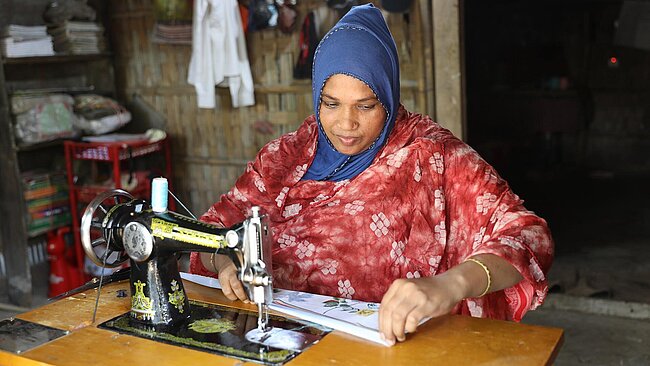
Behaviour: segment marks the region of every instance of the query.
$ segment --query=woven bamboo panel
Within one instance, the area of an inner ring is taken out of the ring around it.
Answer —
[[[201,214],[223,193],[227,191],[262,146],[272,139],[296,129],[305,117],[313,113],[310,80],[293,80],[293,69],[298,55],[299,28],[307,12],[326,5],[322,0],[298,0],[298,30],[289,35],[273,29],[249,33],[247,38],[250,64],[255,84],[256,106],[233,109],[228,91],[218,87],[216,91],[216,109],[198,109],[194,88],[186,82],[191,52],[191,46],[157,44],[150,42],[155,20],[151,0],[112,0],[111,5],[111,33],[115,55],[117,86],[122,97],[127,99],[136,92],[167,117],[167,132],[172,138],[175,192],[193,212]],[[397,44],[401,62],[402,103],[411,110],[425,110],[425,95],[423,53],[427,46],[422,41],[422,28],[417,0],[408,18],[400,14],[389,14],[387,20]],[[270,134],[259,132],[255,127],[257,121],[269,121],[275,130]],[[330,14],[330,18],[336,19],[336,14]]]

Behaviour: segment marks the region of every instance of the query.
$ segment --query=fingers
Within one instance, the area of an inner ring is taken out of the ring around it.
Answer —
[[[402,280],[396,280],[389,289],[382,300],[380,307],[379,322],[380,332],[384,339],[391,345],[398,341],[403,341],[405,338],[405,329],[407,318],[416,307],[418,303],[414,297],[415,293],[415,286],[410,281]]]
[[[405,341],[405,328],[407,317],[409,317],[415,308],[415,304],[408,298],[404,298],[391,313],[390,316],[392,336],[398,341]]]
[[[380,306],[379,313],[379,328],[381,335],[381,337],[391,345],[395,343],[394,335],[392,331],[392,309],[395,295],[397,292],[399,287],[401,287],[400,280],[396,280],[398,281],[393,282],[386,293],[382,299]]]
[[[236,300],[247,301],[248,299],[246,292],[242,284],[238,279],[234,265],[229,266],[220,271],[219,276],[220,281],[224,295],[230,300],[232,301]]]
[[[232,288],[232,287],[230,279],[225,276],[220,276],[220,281],[222,289],[223,294],[230,300],[233,301],[238,299]]]
[[[248,300],[248,298],[245,290],[242,284],[236,276],[231,276],[229,280],[230,280],[230,284],[236,298],[242,301],[244,301]]]
[[[405,322],[404,331],[406,333],[411,333],[415,332],[420,322],[424,317],[420,315],[421,314],[417,311],[412,311],[407,317]]]
[[[391,345],[398,341],[404,341],[406,338],[405,333],[415,332],[419,323],[427,314],[432,308],[431,301],[422,289],[423,284],[422,281],[402,280],[397,280],[391,286],[382,300],[379,317],[380,332],[386,341]]]

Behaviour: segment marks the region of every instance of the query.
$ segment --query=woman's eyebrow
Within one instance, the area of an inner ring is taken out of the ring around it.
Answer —
[[[359,99],[355,102],[364,102],[373,100],[377,100],[376,96],[372,95],[367,97]],[[336,98],[323,92],[322,94],[321,92],[321,97],[323,97],[338,101],[338,98]]]

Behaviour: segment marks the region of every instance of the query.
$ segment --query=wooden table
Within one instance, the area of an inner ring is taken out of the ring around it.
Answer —
[[[553,363],[563,339],[562,329],[528,325],[509,322],[450,315],[430,320],[404,341],[392,347],[382,346],[335,331],[291,361],[288,365],[452,365],[543,365]],[[102,290],[95,324],[90,324],[95,302],[96,290],[90,290],[58,301],[17,316],[18,318],[69,331],[67,335],[18,355],[0,351],[0,365],[127,365],[131,366],[196,365],[255,365],[234,359],[166,344],[97,328],[96,325],[128,311],[130,306],[130,297],[120,298],[116,296],[118,289],[129,291],[129,285],[126,281],[105,286]],[[244,308],[256,311],[255,306],[227,300],[220,291],[185,281],[185,288],[190,299]]]

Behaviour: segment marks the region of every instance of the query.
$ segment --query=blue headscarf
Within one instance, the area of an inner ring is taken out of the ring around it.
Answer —
[[[312,75],[313,102],[315,116],[319,126],[317,151],[312,163],[302,179],[339,181],[355,177],[367,168],[385,143],[395,123],[400,100],[398,55],[394,40],[380,11],[371,4],[353,7],[322,39],[315,52]],[[379,137],[368,149],[355,155],[342,154],[336,150],[325,134],[319,116],[321,93],[326,81],[334,74],[346,74],[364,82],[375,94],[379,101],[387,111],[387,119]]]

